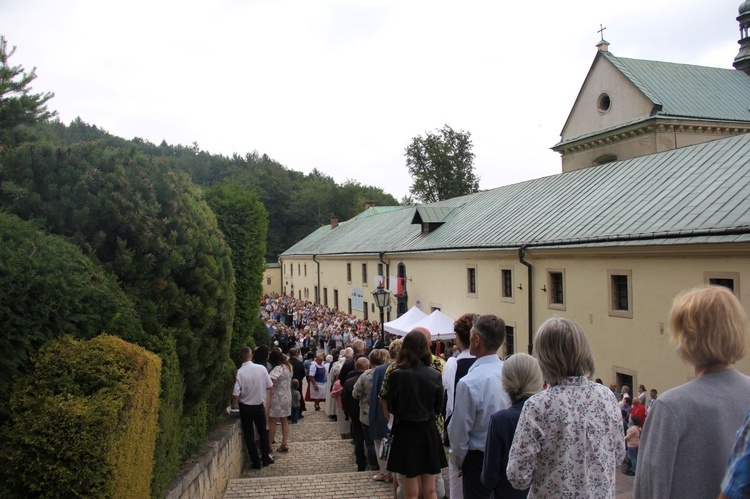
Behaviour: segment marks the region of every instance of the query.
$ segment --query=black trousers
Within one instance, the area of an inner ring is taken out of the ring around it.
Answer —
[[[351,418],[350,421],[351,432],[354,443],[355,458],[358,470],[359,471],[366,471],[366,466],[365,441],[364,430],[360,420]]]
[[[245,440],[252,464],[256,466],[261,465],[261,457],[264,465],[271,460],[270,455],[271,452],[266,423],[265,409],[263,404],[257,405],[248,405],[239,403],[240,416]],[[258,430],[259,437],[262,456],[260,456],[254,441],[254,430],[253,426]]]
[[[483,468],[484,452],[476,450],[469,450],[462,464],[463,476],[462,485],[464,498],[481,499],[488,499],[493,491],[486,488],[481,484],[481,473]]]

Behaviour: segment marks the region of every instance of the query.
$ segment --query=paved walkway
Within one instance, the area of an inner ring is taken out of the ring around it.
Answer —
[[[371,480],[372,472],[356,472],[353,447],[349,440],[342,440],[338,434],[336,424],[321,411],[305,411],[305,416],[298,424],[290,425],[290,453],[275,452],[278,445],[273,446],[276,463],[261,470],[245,469],[242,478],[233,480],[229,484],[223,499],[257,498],[270,499],[293,498],[342,498],[393,499],[392,485]],[[617,499],[632,498],[633,478],[617,473]],[[276,440],[281,442],[281,427],[278,426]],[[308,403],[309,410],[314,404]]]

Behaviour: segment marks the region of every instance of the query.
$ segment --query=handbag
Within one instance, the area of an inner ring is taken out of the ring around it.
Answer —
[[[380,450],[378,458],[383,461],[387,461],[389,457],[390,450],[392,441],[392,435],[390,429],[381,441]]]

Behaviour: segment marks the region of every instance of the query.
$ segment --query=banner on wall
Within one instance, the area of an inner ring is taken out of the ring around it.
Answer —
[[[353,310],[363,311],[363,296],[364,296],[362,288],[351,288],[351,294],[350,296]]]

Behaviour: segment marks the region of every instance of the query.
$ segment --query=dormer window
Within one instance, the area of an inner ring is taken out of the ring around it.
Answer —
[[[441,207],[434,207],[420,206],[416,208],[411,224],[420,224],[422,234],[427,234],[433,232],[443,224],[454,209],[455,208]]]

